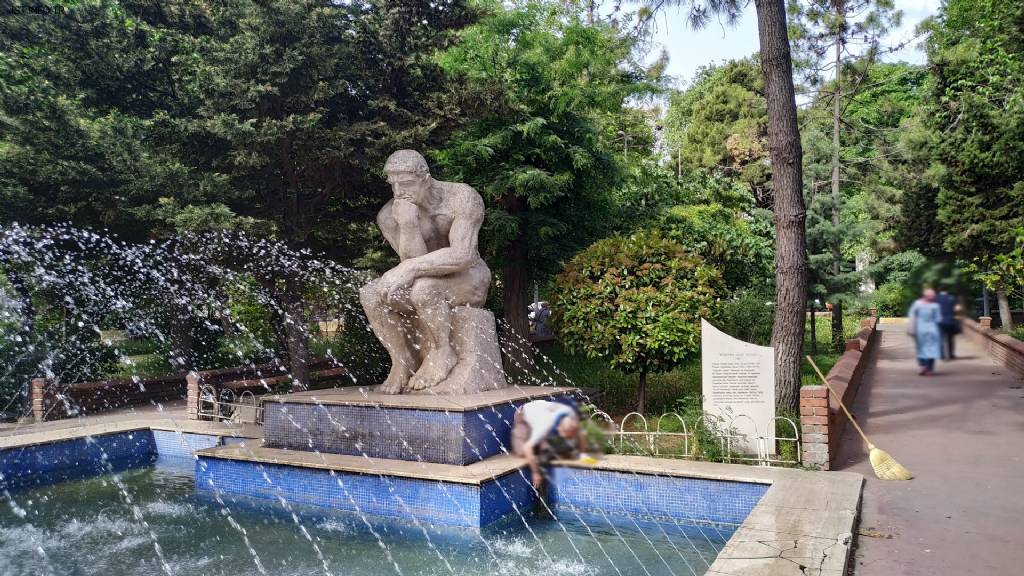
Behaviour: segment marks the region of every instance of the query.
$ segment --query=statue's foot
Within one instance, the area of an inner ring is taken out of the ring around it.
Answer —
[[[399,394],[402,390],[409,380],[408,370],[397,365],[392,367],[385,382],[378,386],[376,391],[385,394]]]
[[[423,362],[420,368],[409,381],[408,390],[424,390],[436,386],[446,378],[459,360],[451,346],[444,348],[431,350]]]

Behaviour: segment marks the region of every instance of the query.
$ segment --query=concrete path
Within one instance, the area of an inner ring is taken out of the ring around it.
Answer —
[[[958,360],[938,363],[935,377],[918,377],[912,342],[899,325],[880,326],[890,329],[884,333],[875,365],[870,368],[852,409],[872,441],[910,469],[917,478],[908,482],[883,482],[873,476],[864,446],[852,427],[848,427],[838,453],[836,469],[858,472],[866,477],[857,547],[852,563],[855,576],[970,576],[1010,576],[1024,573],[1024,381],[994,362],[965,338],[958,338]]]

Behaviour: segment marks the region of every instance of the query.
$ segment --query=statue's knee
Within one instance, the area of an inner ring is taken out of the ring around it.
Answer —
[[[362,306],[366,309],[376,308],[381,303],[381,294],[378,286],[378,282],[374,281],[363,286],[359,291],[359,296]]]
[[[418,308],[424,306],[428,306],[436,303],[439,299],[439,295],[435,280],[431,279],[417,279],[410,288],[409,298],[411,303]]]

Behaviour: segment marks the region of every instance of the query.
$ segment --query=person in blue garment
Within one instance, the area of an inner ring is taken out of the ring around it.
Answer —
[[[942,357],[942,332],[940,326],[943,318],[941,309],[936,300],[936,293],[932,288],[927,288],[922,292],[922,297],[915,301],[908,312],[908,334],[915,339],[917,361],[921,368],[920,375],[925,376],[934,374],[935,359]]]

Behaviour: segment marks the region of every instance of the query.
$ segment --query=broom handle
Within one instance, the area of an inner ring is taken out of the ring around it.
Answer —
[[[806,358],[825,386],[836,400],[855,428],[869,448],[873,447],[873,445],[867,437],[857,422],[834,390],[830,385],[825,377],[809,355]]]

